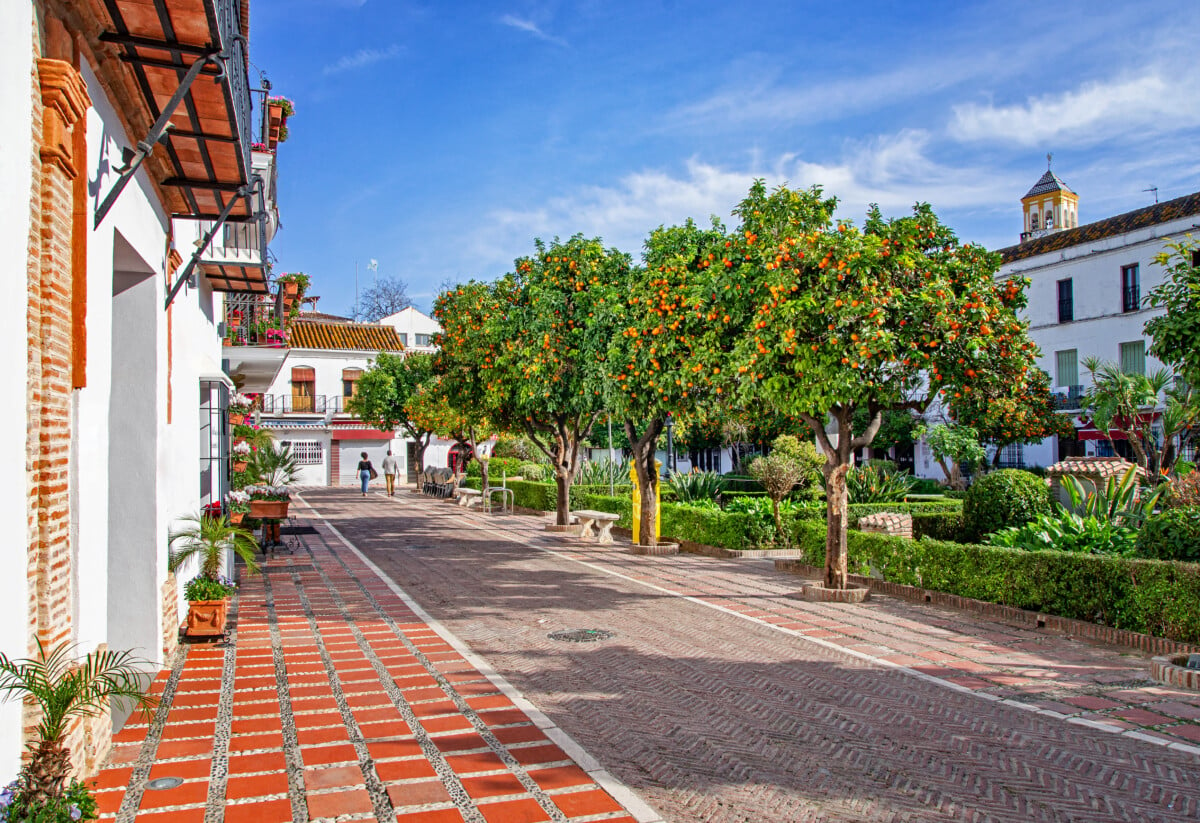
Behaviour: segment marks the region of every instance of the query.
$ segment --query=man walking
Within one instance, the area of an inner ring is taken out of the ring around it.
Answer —
[[[388,449],[387,454],[381,463],[384,474],[387,488],[387,493],[389,497],[394,496],[395,483],[398,471],[398,462],[392,454],[392,450]]]

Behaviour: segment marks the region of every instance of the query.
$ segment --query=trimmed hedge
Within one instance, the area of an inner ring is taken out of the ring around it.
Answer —
[[[1049,488],[1043,479],[1027,471],[1015,469],[1003,469],[986,475],[970,487],[963,502],[964,538],[977,542],[987,535],[1008,527],[1017,527],[1033,520],[1039,514],[1051,514],[1052,500]]]
[[[1163,511],[1151,516],[1142,524],[1137,537],[1137,551],[1139,555],[1158,559],[1200,562],[1200,507],[1187,506]]]
[[[873,573],[885,580],[1144,633],[1188,643],[1200,642],[1200,571],[1200,564],[1045,551],[1032,552],[981,545],[966,545],[929,539],[917,540],[851,531],[848,538],[849,572],[864,575]],[[795,537],[807,563],[820,567],[824,565],[825,531],[820,523],[799,523]]]
[[[942,541],[961,542],[963,531],[963,520],[960,512],[943,512],[939,513],[913,513],[913,538],[918,539],[926,537]]]

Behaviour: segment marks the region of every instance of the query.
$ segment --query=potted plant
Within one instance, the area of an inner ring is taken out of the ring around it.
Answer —
[[[241,490],[230,490],[226,497],[226,509],[230,522],[235,525],[240,525],[244,518],[249,512],[250,508],[249,504],[250,498],[249,494]]]
[[[246,440],[241,440],[233,445],[232,450],[233,459],[232,464],[234,472],[242,472],[247,470],[249,458],[253,450],[250,444]]]
[[[256,543],[251,533],[232,523],[224,516],[216,518],[191,516],[183,520],[184,525],[170,535],[171,552],[169,562],[169,569],[174,573],[195,558],[200,564],[200,574],[185,586],[185,596],[189,602],[186,633],[188,637],[203,636],[219,636],[224,634],[227,614],[227,598],[236,589],[231,580],[220,575],[222,561],[226,551],[231,551],[245,562],[248,573],[254,573],[259,569],[255,560]]]
[[[70,752],[65,740],[72,718],[100,716],[111,703],[140,708],[145,715],[158,701],[143,691],[153,664],[133,657],[131,652],[96,649],[81,660],[72,659],[73,645],[63,644],[48,653],[38,639],[36,659],[12,660],[0,652],[0,690],[7,698],[18,697],[30,699],[38,705],[41,719],[36,730],[36,739],[29,747],[29,759],[21,769],[17,779],[0,792],[0,820],[53,822],[97,819],[97,805],[84,784],[76,780],[67,781],[71,771]]]
[[[268,133],[266,146],[268,150],[273,150],[278,143],[283,142],[287,139],[287,120],[295,111],[294,103],[288,98],[278,96],[267,98],[268,118]]]
[[[238,393],[234,393],[230,398],[228,410],[229,416],[229,421],[231,425],[240,425],[245,423],[254,406],[254,398]]]
[[[258,519],[282,519],[287,517],[290,500],[290,493],[286,486],[253,485],[246,487],[243,491],[249,494],[249,513],[251,517]]]

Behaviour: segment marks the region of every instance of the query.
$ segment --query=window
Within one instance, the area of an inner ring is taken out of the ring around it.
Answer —
[[[345,368],[342,375],[343,391],[343,398],[348,399],[357,395],[357,383],[363,374],[362,369],[356,368]]]
[[[1060,387],[1071,387],[1079,385],[1078,372],[1078,358],[1076,349],[1056,351],[1056,385]]]
[[[414,335],[414,344],[417,346],[431,346],[430,339],[432,337],[428,334],[420,334],[418,333]]]
[[[1123,312],[1137,311],[1140,306],[1140,295],[1139,268],[1138,263],[1121,267],[1122,307]]]
[[[297,465],[319,465],[323,463],[322,445],[321,441],[282,441],[282,445],[289,446]]]
[[[406,347],[408,346],[408,337],[407,333],[398,333],[398,336],[401,343],[403,345]]]
[[[1121,370],[1127,374],[1136,375],[1141,375],[1145,373],[1145,340],[1139,340],[1119,344]]]
[[[1073,321],[1073,284],[1071,278],[1061,280],[1057,281],[1058,309],[1058,319],[1060,323]]]
[[[998,463],[1000,468],[1024,468],[1023,453],[1023,445],[1018,443],[1006,446],[1001,451]]]
[[[1031,231],[1037,231],[1039,227],[1039,218],[1037,212],[1032,212],[1030,219],[1030,227]]]
[[[1191,265],[1194,267],[1200,267],[1200,249],[1194,249],[1191,253]]]
[[[1053,228],[1054,222],[1054,215],[1052,209],[1046,213],[1045,218],[1045,226],[1047,230]]]
[[[314,402],[315,390],[315,370],[310,367],[293,367],[291,380],[292,392],[292,412],[313,412],[315,408]]]

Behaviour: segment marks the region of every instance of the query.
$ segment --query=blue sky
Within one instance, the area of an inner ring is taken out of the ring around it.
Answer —
[[[416,305],[426,311],[441,282],[499,277],[540,238],[584,233],[637,256],[646,233],[657,226],[715,214],[726,221],[755,176],[798,187],[819,184],[842,200],[839,215],[860,221],[869,202],[897,215],[924,200],[963,238],[997,248],[1015,242],[1020,229],[1019,198],[1046,169],[1045,153],[1054,152],[1054,171],[1079,194],[1081,223],[1153,203],[1152,185],[1163,200],[1200,190],[1200,62],[1194,54],[1200,2],[1172,2],[826,2],[527,1],[410,3],[403,0],[252,0],[251,59],[297,107],[279,156],[283,229],[272,244],[281,271],[307,271],[324,312],[347,313],[353,305],[356,260],[361,284],[368,284],[367,261],[377,259],[380,274],[405,280]]]

